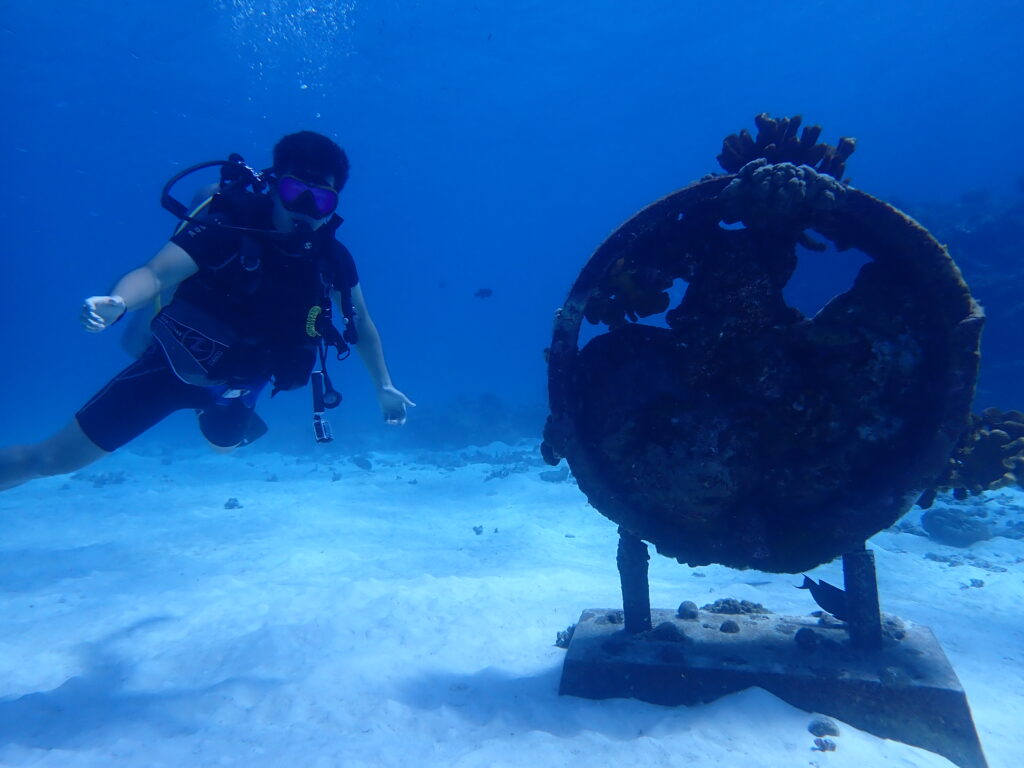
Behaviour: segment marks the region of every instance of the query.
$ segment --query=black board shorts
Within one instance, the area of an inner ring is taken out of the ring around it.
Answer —
[[[239,397],[222,399],[213,390],[184,383],[173,372],[162,350],[152,343],[140,357],[111,380],[76,413],[76,418],[85,435],[101,449],[111,452],[126,444],[160,422],[174,411],[192,409],[198,412],[200,430],[209,442],[220,447],[232,447],[251,441],[265,430],[265,424],[254,414],[252,399]]]

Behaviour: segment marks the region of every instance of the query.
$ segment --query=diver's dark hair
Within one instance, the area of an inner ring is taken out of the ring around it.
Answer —
[[[350,166],[345,151],[328,137],[312,131],[301,131],[283,137],[275,146],[273,152],[273,170],[276,175],[291,173],[308,181],[326,183],[329,178],[333,178],[335,188],[339,190],[346,184]]]

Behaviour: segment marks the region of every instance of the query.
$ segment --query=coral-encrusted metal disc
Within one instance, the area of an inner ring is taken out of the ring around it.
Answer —
[[[547,458],[566,457],[589,502],[607,517],[681,562],[788,572],[810,569],[856,547],[903,515],[942,468],[966,420],[976,381],[982,314],[947,251],[913,220],[868,194],[841,185],[824,201],[810,192],[819,179],[809,167],[762,166],[757,179],[745,171],[697,182],[643,209],[608,238],[587,262],[558,315],[549,356],[550,415],[545,432]],[[869,257],[852,286],[809,319],[786,303],[782,294],[808,233],[828,239],[837,249],[857,248]],[[607,329],[578,348],[584,317]],[[668,288],[679,278],[687,283],[684,297],[670,307]],[[798,181],[772,187],[765,178],[783,172]],[[725,227],[722,221],[743,221],[745,228]]]

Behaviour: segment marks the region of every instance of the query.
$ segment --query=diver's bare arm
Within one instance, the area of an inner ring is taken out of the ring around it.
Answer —
[[[99,333],[112,326],[128,311],[146,305],[162,293],[169,293],[182,281],[198,271],[198,266],[184,250],[175,244],[168,242],[149,262],[123,276],[107,296],[93,296],[85,299],[80,312],[80,321],[87,332]]]
[[[400,425],[406,423],[407,407],[416,406],[407,396],[393,386],[384,358],[380,336],[369,314],[361,288],[358,284],[352,288],[352,299],[356,314],[356,329],[359,335],[357,349],[369,374],[375,385],[377,398],[386,423],[392,425]],[[340,305],[339,298],[335,292],[335,303]]]
[[[352,288],[352,299],[356,314],[355,325],[358,336],[357,350],[375,386],[379,389],[393,386],[383,353],[381,341],[378,331],[369,314],[361,288],[358,284]],[[339,296],[335,295],[336,303],[340,306]]]
[[[198,271],[198,267],[188,253],[174,243],[168,242],[149,262],[123,276],[111,291],[111,296],[119,297],[123,300],[127,310],[133,310],[150,302],[163,292],[171,290],[184,280]]]

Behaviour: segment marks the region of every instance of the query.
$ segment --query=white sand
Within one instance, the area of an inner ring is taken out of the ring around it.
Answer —
[[[553,645],[556,633],[575,621],[583,608],[621,605],[615,566],[616,527],[591,508],[573,483],[543,482],[535,445],[497,445],[447,454],[371,454],[372,470],[361,469],[336,452],[317,460],[251,452],[228,457],[187,453],[164,459],[125,451],[73,478],[46,479],[0,495],[4,529],[0,576],[5,618],[0,633],[0,764],[17,766],[265,766],[269,767],[404,766],[766,766],[949,766],[949,761],[930,753],[841,725],[835,753],[812,752],[811,716],[756,688],[695,708],[666,708],[628,700],[590,701],[556,695],[564,652]],[[991,768],[1015,767],[1024,751],[1021,598],[1024,542],[1000,538],[960,551],[908,533],[887,531],[873,539],[884,610],[932,627],[962,679]],[[651,569],[652,605],[670,609],[686,598],[702,604],[724,596],[755,600],[780,613],[806,614],[815,608],[795,577],[713,567],[690,569],[655,555]],[[925,558],[927,553],[974,557],[974,564],[955,566]],[[989,503],[1018,506],[1022,494],[1003,491]],[[841,584],[836,562],[814,574]],[[229,497],[243,506],[226,510]]]

